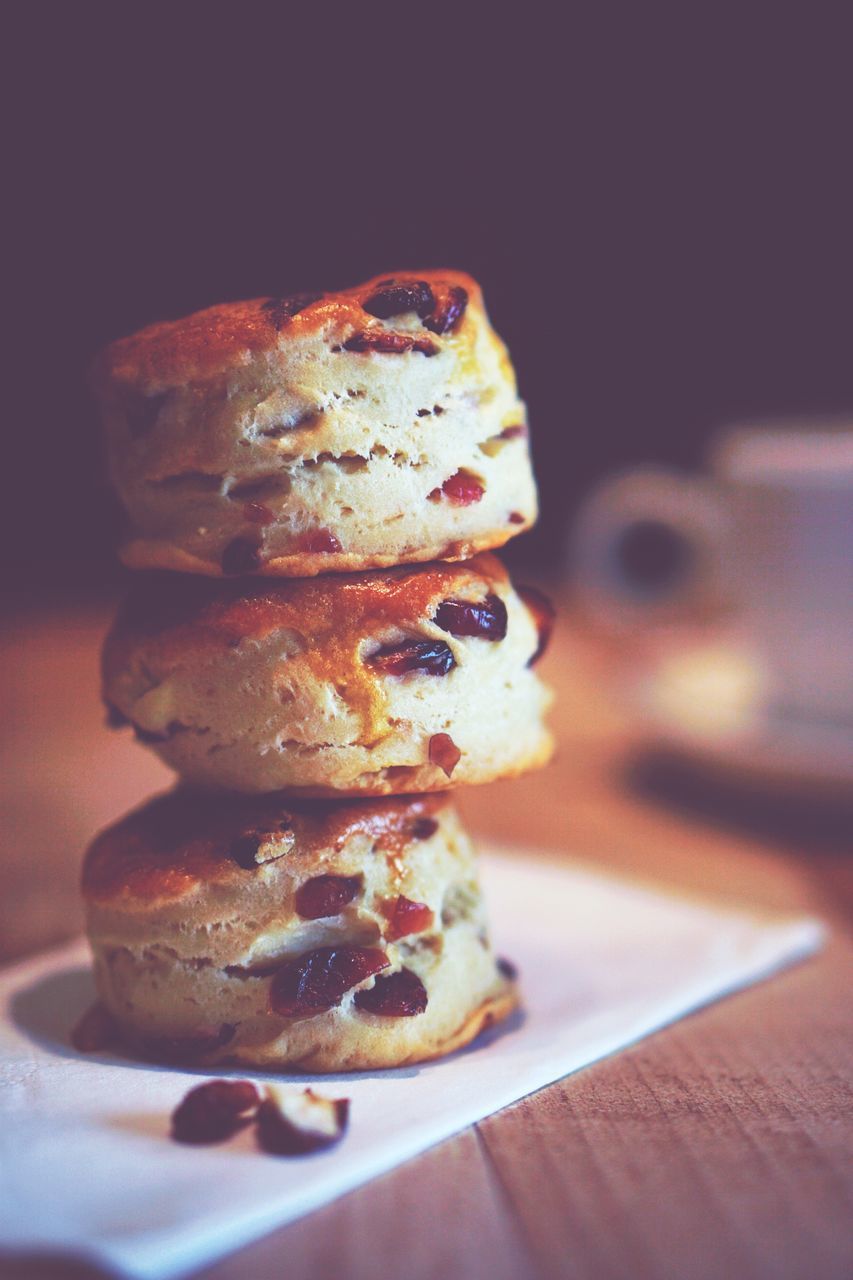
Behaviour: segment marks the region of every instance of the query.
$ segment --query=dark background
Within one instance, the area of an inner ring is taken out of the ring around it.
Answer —
[[[695,466],[714,427],[735,418],[845,410],[853,406],[850,19],[846,7],[604,5],[573,7],[466,5],[23,4],[6,11],[11,162],[6,190],[10,398],[6,399],[3,560],[16,591],[77,591],[114,577],[112,510],[100,470],[96,423],[85,385],[86,364],[99,345],[138,326],[225,299],[353,283],[378,271],[447,265],[480,277],[495,325],[510,344],[530,412],[543,507],[541,526],[512,549],[515,558],[557,562],[571,513],[592,482],[619,466],[646,459]]]

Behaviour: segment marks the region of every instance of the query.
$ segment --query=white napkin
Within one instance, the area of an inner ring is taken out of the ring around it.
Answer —
[[[81,1056],[68,1047],[67,1031],[93,997],[82,941],[7,970],[0,980],[0,1251],[67,1251],[136,1277],[152,1280],[184,1274],[321,1205],[508,1104],[636,1040],[702,1005],[812,952],[821,944],[822,927],[813,920],[770,922],[695,904],[570,865],[556,865],[518,853],[484,858],[484,873],[498,951],[519,965],[525,1011],[450,1058],[413,1068],[335,1077],[293,1078],[328,1095],[351,1097],[350,1129],[340,1147],[296,1160],[258,1153],[249,1131],[221,1147],[182,1147],[167,1139],[169,1114],[188,1088],[212,1074],[140,1065],[115,1058]]]

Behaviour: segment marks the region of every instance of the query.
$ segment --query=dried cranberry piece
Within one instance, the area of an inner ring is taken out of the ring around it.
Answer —
[[[243,507],[243,513],[244,519],[251,523],[262,525],[266,525],[274,522],[275,516],[271,509],[265,505],[255,502],[246,502]]]
[[[431,314],[423,319],[424,325],[433,332],[440,335],[452,330],[460,323],[468,304],[468,292],[460,286],[451,286],[439,300],[435,308]]]
[[[440,628],[457,637],[480,637],[492,641],[498,641],[506,637],[507,625],[507,611],[504,603],[497,595],[491,594],[484,601],[474,602],[452,599],[447,599],[440,604],[434,616],[434,621]]]
[[[248,1081],[213,1080],[190,1090],[172,1114],[172,1137],[179,1142],[191,1144],[215,1143],[229,1137],[247,1125],[255,1114],[260,1103],[260,1097],[254,1085]]]
[[[296,1093],[269,1086],[257,1117],[257,1135],[260,1146],[271,1154],[292,1156],[306,1154],[333,1146],[343,1138],[348,1125],[349,1099],[328,1099],[315,1094],[310,1088]]]
[[[296,892],[295,899],[296,911],[302,919],[319,919],[338,915],[342,909],[357,896],[361,887],[361,876],[348,877],[337,875],[322,875],[311,878],[300,885]]]
[[[152,1058],[175,1063],[196,1062],[229,1043],[237,1030],[233,1024],[223,1024],[217,1029],[203,1029],[186,1036],[154,1036],[142,1037],[138,1043],[143,1052]]]
[[[450,778],[462,754],[449,734],[441,733],[430,736],[429,745],[429,758],[431,763],[442,769],[446,776]]]
[[[373,351],[382,354],[401,354],[412,351],[429,357],[438,354],[439,347],[430,339],[420,338],[410,334],[398,333],[378,329],[359,332],[351,336],[343,345],[346,351],[361,353]]]
[[[525,438],[528,434],[528,427],[524,424],[514,424],[504,428],[500,433],[500,438],[506,440],[517,438]]]
[[[384,935],[391,941],[426,930],[431,926],[434,920],[434,913],[427,904],[415,902],[401,895],[383,905],[383,912],[388,920],[388,926]]]
[[[427,282],[420,280],[406,280],[390,279],[381,282],[374,291],[362,304],[364,310],[380,319],[386,319],[413,311],[422,318],[429,315],[436,303],[435,295]]]
[[[279,969],[273,978],[270,989],[270,1001],[273,1012],[285,1017],[310,1016],[327,1010],[338,1005],[347,991],[388,966],[389,962],[385,953],[379,949],[348,946],[318,948]]]
[[[325,528],[310,530],[300,536],[298,545],[300,550],[307,553],[324,554],[333,554],[342,551],[342,545],[336,536],[329,530]]]
[[[323,297],[323,293],[298,293],[286,297],[270,298],[261,305],[261,311],[267,315],[276,330],[280,331],[286,322]]]
[[[485,488],[483,484],[477,477],[466,471],[460,470],[446,480],[441,487],[441,491],[453,504],[464,506],[471,505],[481,500],[485,492]],[[436,496],[437,491],[433,491],[430,497]]]
[[[427,992],[421,980],[410,970],[404,968],[388,976],[377,978],[372,988],[356,993],[355,1004],[360,1010],[380,1016],[395,1017],[404,1017],[415,1016],[424,1012],[428,1002]]]
[[[509,514],[509,523],[519,525],[525,523],[525,517],[523,514],[514,511]]]
[[[111,1013],[102,1003],[96,1002],[84,1014],[75,1026],[71,1034],[71,1044],[77,1050],[84,1053],[97,1052],[115,1047],[120,1041],[119,1029]]]
[[[256,540],[243,537],[236,537],[224,549],[221,560],[222,573],[230,576],[254,573],[263,563],[261,548]]]
[[[378,650],[368,658],[368,664],[382,674],[400,676],[414,672],[444,677],[456,664],[452,652],[447,644],[442,641],[421,641],[409,640],[398,645],[386,646]]]
[[[516,981],[519,975],[518,969],[516,965],[505,957],[498,957],[496,963],[498,970],[504,978],[510,981]]]
[[[439,825],[435,819],[428,817],[422,817],[415,820],[411,830],[412,838],[416,840],[425,840],[430,838],[438,831]]]
[[[516,588],[518,594],[534,618],[539,637],[537,648],[528,662],[528,667],[536,664],[546,651],[552,634],[556,613],[553,605],[546,595],[535,587],[521,585]]]

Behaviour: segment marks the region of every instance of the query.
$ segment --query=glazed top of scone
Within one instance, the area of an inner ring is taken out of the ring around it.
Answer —
[[[232,648],[244,642],[261,640],[281,628],[295,631],[314,641],[328,639],[343,649],[387,628],[411,628],[431,618],[436,606],[448,598],[481,599],[487,591],[510,588],[509,575],[499,559],[490,553],[483,553],[463,563],[434,562],[424,566],[403,566],[387,570],[288,580],[236,580],[225,583],[170,574],[152,574],[138,580],[121,609],[103,654],[107,674],[126,663],[129,648],[143,642],[147,653],[155,653],[163,660],[186,658],[188,651],[196,654]]]
[[[375,844],[377,856],[399,857],[408,846],[431,837],[437,829],[437,818],[451,803],[445,793],[344,802],[294,800],[276,795],[259,798],[194,792],[180,789],[153,800],[98,835],[86,854],[82,878],[82,895],[88,903],[146,906],[176,900],[209,885],[237,888],[262,866],[285,857],[287,869],[297,876],[312,868],[318,851],[337,852],[352,838],[361,834]]]
[[[438,665],[443,676],[454,664],[448,635],[478,635],[488,629],[496,640],[504,636],[511,585],[506,569],[496,557],[486,552],[466,562],[405,566],[389,570],[306,579],[233,581],[227,584],[181,575],[154,575],[140,580],[123,605],[105,643],[102,660],[105,685],[142,663],[147,671],[163,674],[188,663],[219,658],[273,636],[287,634],[293,651],[318,680],[345,687],[349,704],[360,709],[371,734],[385,732],[383,678],[408,671],[413,652],[419,664]],[[458,621],[457,614],[470,612],[467,606],[477,606],[478,618]]]
[[[416,352],[427,357],[438,353],[447,337],[465,334],[475,313],[485,320],[481,289],[469,275],[451,270],[402,272],[376,277],[356,287],[333,292],[300,294],[220,304],[177,320],[157,323],[113,343],[98,355],[93,368],[93,381],[102,391],[112,385],[152,394],[187,382],[204,381],[247,363],[252,357],[284,348],[296,340],[321,335],[335,349],[392,353]]]

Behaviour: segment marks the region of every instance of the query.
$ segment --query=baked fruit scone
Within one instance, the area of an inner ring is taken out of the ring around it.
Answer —
[[[535,594],[519,595],[496,557],[485,554],[463,564],[446,563],[296,581],[221,583],[178,575],[147,575],[137,581],[104,646],[103,691],[113,723],[126,723],[186,780],[198,785],[259,793],[286,789],[310,795],[415,793],[486,781],[522,772],[547,761],[553,744],[542,719],[551,695],[532,667],[543,646],[547,621]]]
[[[517,999],[508,968],[496,960],[489,943],[474,852],[450,802],[441,796],[331,803],[215,796],[179,790],[149,803],[97,837],[86,856],[82,886],[99,996],[130,1046],[154,1059],[208,1064],[233,1061],[260,1067],[331,1071],[397,1066],[451,1052],[511,1011]]]
[[[102,410],[112,479],[127,512],[129,532],[121,556],[131,568],[164,568],[217,577],[252,574],[301,577],[438,559],[458,560],[501,545],[536,520],[536,492],[529,459],[525,411],[506,349],[491,327],[477,282],[459,272],[427,272],[375,279],[341,292],[263,299],[219,305],[180,320],[154,325],[108,346],[93,366],[93,385]]]

